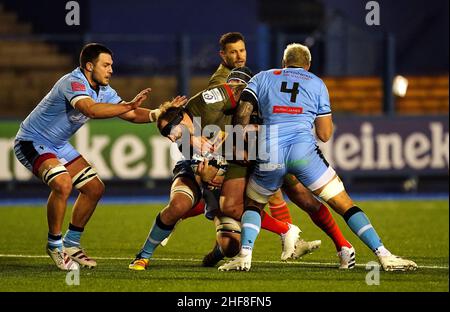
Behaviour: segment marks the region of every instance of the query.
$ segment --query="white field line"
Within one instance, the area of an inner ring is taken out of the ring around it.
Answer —
[[[318,262],[308,262],[299,260],[297,261],[284,262],[280,261],[262,261],[254,260],[253,263],[278,264],[282,263],[289,265],[296,265],[300,266],[305,265],[309,266],[324,267],[324,266],[331,267],[338,267],[338,263]],[[48,258],[48,255],[31,255],[9,254],[0,254],[0,258]],[[201,262],[201,259],[185,258],[152,258],[153,261],[186,261]],[[131,261],[133,257],[98,257],[92,256],[93,259],[106,260],[124,260]],[[447,266],[439,266],[419,265],[419,268],[432,269],[444,269],[448,270],[450,268]],[[356,264],[355,267],[365,267],[365,264]]]

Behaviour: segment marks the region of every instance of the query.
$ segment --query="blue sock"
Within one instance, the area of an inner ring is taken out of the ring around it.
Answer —
[[[214,258],[219,259],[223,259],[225,256],[220,246],[220,245],[217,244],[214,248],[213,252]]]
[[[65,234],[63,241],[64,247],[78,247],[80,246],[80,242],[81,236],[85,228],[81,228],[73,225],[74,224],[69,223],[69,228]]]
[[[170,226],[163,224],[160,218],[159,213],[152,227],[144,245],[139,253],[136,257],[149,259],[153,254],[154,251],[161,241],[168,237],[173,230],[174,226]]]
[[[50,233],[48,233],[48,248],[52,249],[58,248],[62,253],[63,247],[62,235],[60,234],[55,235]]]
[[[251,251],[253,248],[256,239],[259,233],[261,226],[261,218],[260,213],[253,210],[246,210],[243,214],[241,220],[242,227],[241,232],[241,237],[242,251],[247,250]]]
[[[354,206],[344,213],[344,218],[348,225],[351,229],[371,250],[375,252],[377,248],[383,246],[380,238],[375,230],[371,224],[368,218],[364,212],[358,207]]]

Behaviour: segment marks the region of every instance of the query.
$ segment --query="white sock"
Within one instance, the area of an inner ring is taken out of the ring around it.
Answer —
[[[392,255],[391,252],[382,245],[383,246],[378,247],[375,252],[376,255],[379,256],[388,256]]]
[[[252,254],[252,248],[248,246],[245,246],[241,248],[240,255],[243,256],[247,256]]]

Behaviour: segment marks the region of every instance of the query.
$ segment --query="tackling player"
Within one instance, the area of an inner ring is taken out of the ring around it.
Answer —
[[[225,83],[203,91],[191,98],[184,109],[170,109],[159,117],[157,125],[162,135],[167,137],[174,142],[178,142],[184,135],[188,135],[196,153],[194,159],[205,159],[206,162],[192,162],[190,154],[187,159],[178,161],[174,169],[174,173],[169,204],[158,215],[142,248],[128,267],[133,270],[146,270],[156,247],[169,236],[178,221],[186,217],[190,210],[195,208],[211,182],[216,187],[220,187],[224,178],[226,181],[229,174],[233,175],[234,170],[242,171],[242,167],[225,163],[223,155],[216,155],[216,160],[210,158],[209,163],[215,163],[215,167],[208,164],[208,159],[203,157],[202,148],[224,133],[226,125],[231,125],[233,116],[233,110],[246,83],[251,78],[248,74],[237,83]],[[239,252],[239,245],[240,223],[235,219],[222,214],[217,204],[218,199],[213,197],[207,200],[207,217],[215,221],[217,237],[216,252],[220,252],[220,258],[212,264],[214,265],[224,257],[233,257]],[[295,250],[299,231],[298,227],[273,219],[269,214],[264,216],[263,228],[282,236],[285,254],[292,254]],[[199,117],[200,122],[197,126],[201,129],[213,125],[218,132],[213,133],[210,138],[199,138],[195,136],[193,117]],[[231,73],[229,78],[230,82],[243,75],[242,68]],[[221,169],[224,174],[217,176],[216,172]],[[223,136],[216,142],[223,145]],[[233,195],[243,196],[244,191]],[[213,266],[203,260],[205,266]]]
[[[356,262],[355,251],[351,244],[345,238],[330,212],[328,208],[313,196],[309,190],[302,185],[294,175],[287,174],[284,180],[282,188],[292,202],[308,213],[312,221],[328,235],[333,240],[340,262],[340,268],[345,269],[353,268]],[[221,83],[225,83],[233,67],[240,67],[245,66],[246,60],[246,53],[245,40],[242,34],[237,32],[231,32],[222,35],[219,41],[221,49],[220,54],[222,62],[210,79],[208,88]],[[220,206],[225,215],[239,219],[242,213],[244,206],[244,196],[232,196],[235,192],[244,194],[246,183],[247,169],[234,164],[232,169],[233,173],[228,173],[222,189],[222,194]],[[281,190],[277,190],[273,195],[269,197],[268,204],[271,215],[278,220],[293,224],[288,206],[283,197]],[[310,242],[305,242],[300,240],[296,249],[296,254],[292,257],[296,258],[308,253],[320,246],[320,241]],[[223,258],[220,253],[220,251],[217,247],[204,257],[204,262],[210,266],[215,264]],[[271,226],[272,219],[265,220],[265,213],[262,216],[265,226]],[[289,254],[284,254],[280,259],[285,260],[291,257]],[[272,227],[278,227],[279,223],[274,223]]]
[[[248,271],[251,267],[252,250],[259,231],[261,220],[260,212],[266,204],[270,196],[281,186],[286,173],[292,173],[317,196],[325,201],[342,216],[351,229],[377,256],[384,270],[388,271],[399,270],[414,270],[418,267],[414,262],[394,255],[386,248],[364,212],[353,203],[336,173],[324,158],[316,144],[316,140],[311,130],[314,124],[317,137],[325,143],[331,137],[333,128],[328,91],[322,80],[308,71],[311,63],[311,55],[308,47],[298,44],[289,44],[284,52],[282,69],[264,71],[254,76],[243,93],[236,114],[240,125],[248,126],[252,109],[257,108],[264,125],[276,125],[276,133],[271,133],[272,128],[267,130],[267,146],[271,146],[268,159],[258,159],[256,168],[252,174],[246,190],[245,212],[242,217],[241,251],[237,257],[220,267],[220,271],[237,270]],[[269,144],[276,137],[279,144]]]

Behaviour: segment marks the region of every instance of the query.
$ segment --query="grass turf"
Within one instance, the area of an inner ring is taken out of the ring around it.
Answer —
[[[385,201],[381,202],[363,202],[359,204],[367,214],[387,247],[394,253],[415,260],[420,268],[414,272],[381,272],[379,285],[367,286],[365,264],[377,259],[348,228],[340,216],[334,215],[344,234],[356,249],[358,267],[350,271],[341,271],[336,268],[338,260],[334,246],[329,238],[315,226],[305,213],[292,206],[291,212],[295,221],[303,231],[302,237],[306,239],[322,239],[322,246],[318,251],[292,263],[278,262],[281,250],[279,237],[262,230],[255,247],[251,272],[218,272],[216,268],[201,268],[201,258],[213,247],[215,234],[213,223],[201,216],[183,221],[178,225],[167,246],[158,248],[148,270],[143,272],[129,271],[127,266],[143,243],[156,215],[164,205],[106,205],[100,204],[87,227],[82,242],[90,256],[98,259],[98,267],[92,270],[81,269],[79,286],[67,286],[65,273],[56,269],[45,252],[47,230],[45,208],[18,206],[0,207],[0,291],[96,291],[199,292],[210,291],[256,292],[347,291],[369,292],[390,291],[448,291],[449,211],[448,201]]]

